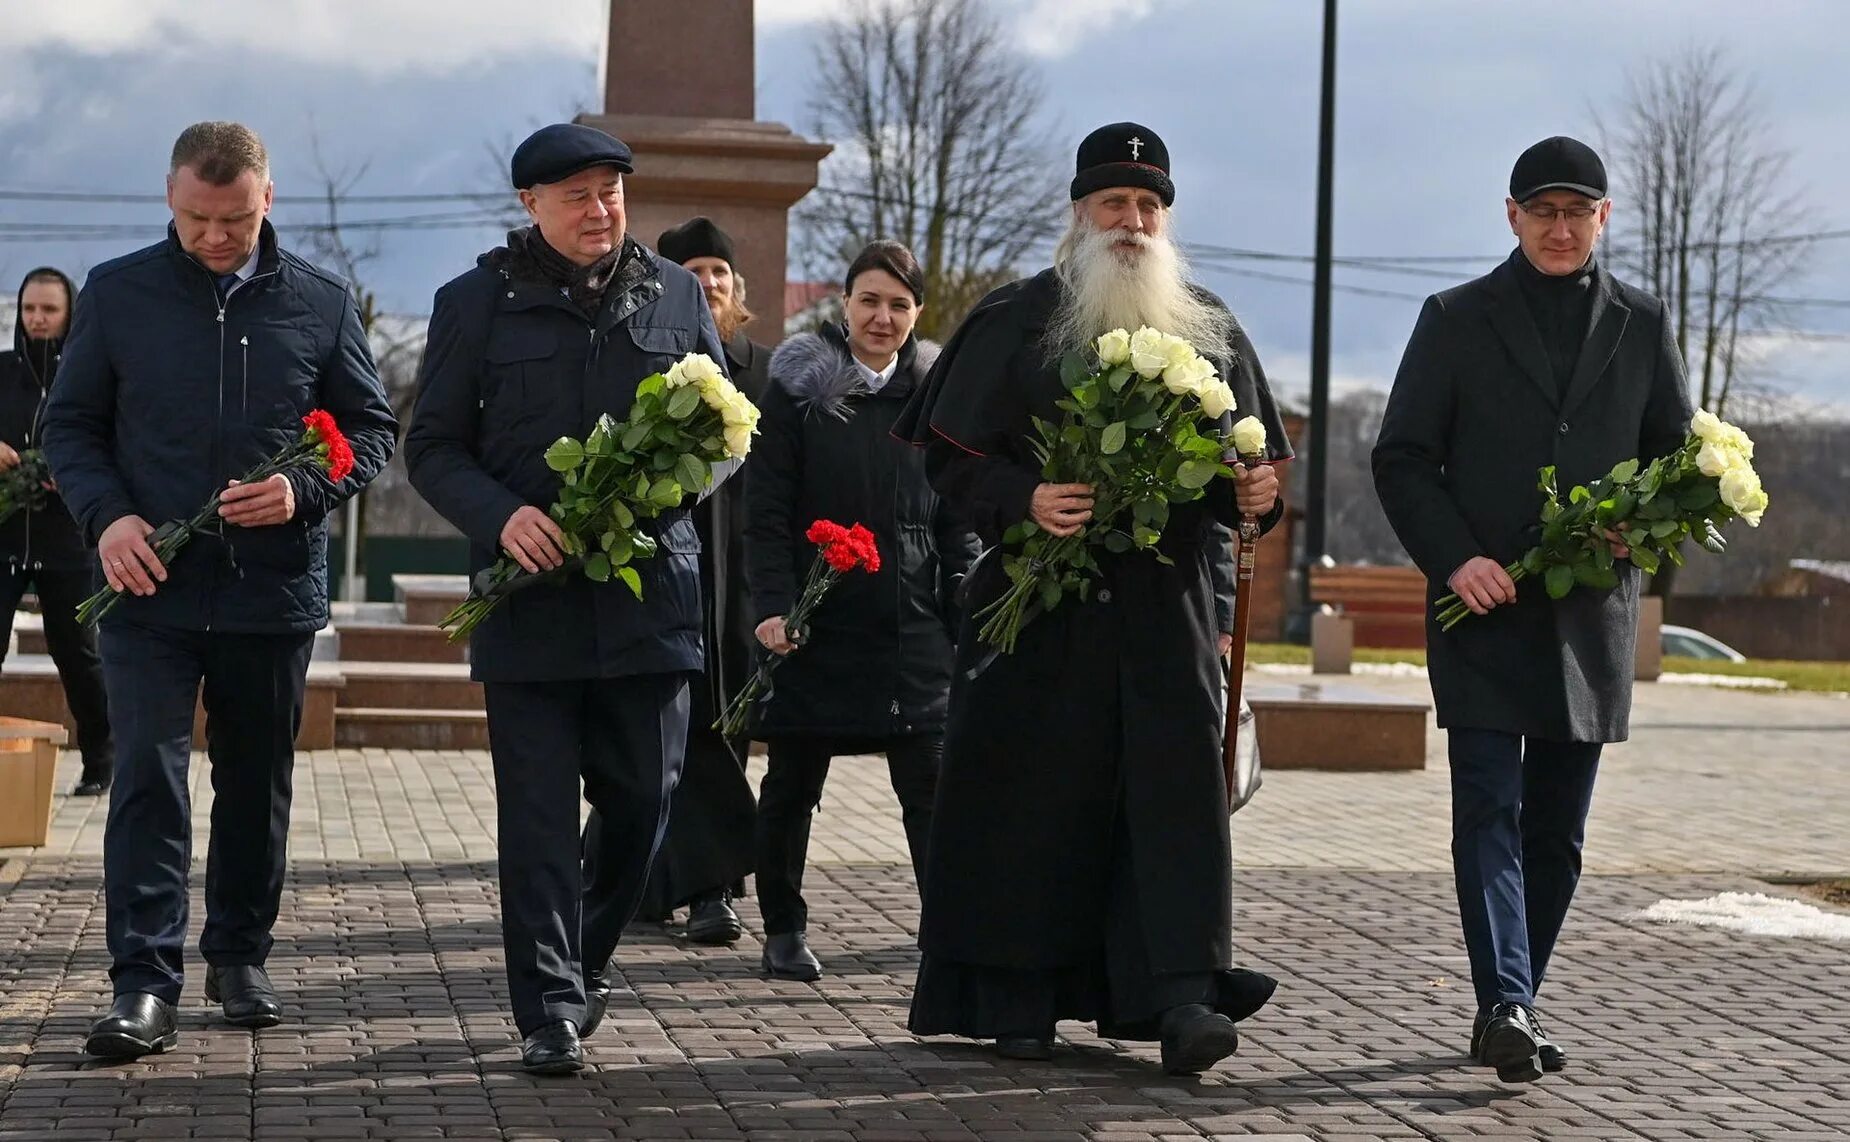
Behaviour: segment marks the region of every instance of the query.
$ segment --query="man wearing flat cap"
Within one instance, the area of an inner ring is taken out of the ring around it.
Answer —
[[[752,869],[756,802],[744,768],[748,743],[728,741],[711,726],[752,669],[753,626],[743,567],[744,481],[735,477],[699,505],[693,513],[702,544],[701,562],[707,667],[704,680],[695,685],[683,773],[669,827],[645,888],[638,913],[644,919],[668,919],[677,908],[688,907],[685,935],[694,944],[731,945],[744,933],[732,903]],[[696,217],[659,235],[656,253],[692,272],[700,283],[725,350],[725,366],[732,380],[756,404],[764,395],[770,351],[750,340],[743,328],[753,318],[746,306],[744,280],[736,271],[732,240],[712,219]],[[594,812],[586,830],[586,863],[598,861],[598,820]]]
[[[1204,501],[1174,505],[1157,550],[1099,554],[1101,574],[1089,598],[1070,598],[1025,626],[1013,654],[996,654],[978,637],[976,616],[1009,585],[993,549],[1009,528],[1029,520],[1056,536],[1076,533],[1090,520],[1091,488],[1046,483],[1033,447],[1035,417],[1059,421],[1061,358],[1115,328],[1149,326],[1191,342],[1235,391],[1239,416],[1256,415],[1266,427],[1268,460],[1289,458],[1291,449],[1252,344],[1220,300],[1191,282],[1171,230],[1175,194],[1166,146],[1149,127],[1121,122],[1097,130],[1079,145],[1067,227],[1051,269],[993,292],[967,317],[893,431],[924,448],[931,483],[992,548],[969,576],[922,900],[921,963],[909,1024],[913,1032],[991,1038],[1006,1058],[1049,1058],[1059,1019],[1096,1021],[1104,1037],[1160,1041],[1164,1069],[1181,1075],[1211,1068],[1238,1046],[1235,1024],[1267,1002],[1275,981],[1233,966],[1230,846],[1221,746],[1222,634],[1212,567],[1225,553],[1226,528],[1251,512],[1268,528],[1282,515],[1276,474],[1264,463],[1212,484]]]
[[[1582,589],[1553,601],[1534,579],[1517,586],[1503,570],[1539,538],[1539,468],[1554,466],[1559,488],[1590,482],[1631,457],[1647,461],[1680,447],[1691,415],[1683,363],[1663,302],[1614,278],[1592,253],[1612,210],[1604,164],[1586,144],[1559,135],[1539,142],[1519,156],[1511,176],[1505,214],[1519,246],[1491,273],[1428,298],[1405,350],[1372,457],[1377,493],[1402,543],[1429,580],[1429,600],[1455,592],[1474,613],[1447,632],[1428,614],[1428,666],[1440,726],[1448,730],[1455,880],[1477,1005],[1471,1040],[1472,1055],[1506,1081],[1532,1081],[1565,1066],[1566,1052],[1547,1038],[1535,1013],[1535,999],[1578,881],[1585,821],[1602,744],[1627,738],[1640,576],[1615,536],[1619,585],[1611,590]]]
[[[573,570],[509,596],[471,635],[471,673],[484,684],[497,795],[503,935],[512,1004],[529,1071],[563,1074],[582,1066],[581,1037],[590,1035],[603,1016],[609,988],[596,980],[632,916],[669,813],[687,734],[690,676],[703,668],[698,535],[685,507],[652,522],[659,554],[639,564],[644,587],[640,600],[621,582],[595,583]],[[437,292],[405,454],[412,484],[471,541],[473,570],[506,553],[531,573],[562,569],[561,531],[546,512],[561,489],[542,452],[561,435],[584,439],[602,414],[624,417],[640,381],[698,350],[719,361],[724,351],[696,278],[653,254],[626,232],[623,176],[632,169],[630,150],[619,140],[583,124],[558,124],[535,131],[513,154],[512,181],[534,225],[520,229]],[[580,781],[598,816],[598,859],[581,872],[578,824]]]

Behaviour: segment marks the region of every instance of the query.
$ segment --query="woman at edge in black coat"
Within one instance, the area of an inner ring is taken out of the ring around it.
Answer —
[[[757,825],[757,890],[766,929],[763,967],[772,977],[814,980],[821,966],[806,944],[807,911],[801,888],[811,821],[833,756],[884,752],[900,805],[915,875],[923,870],[953,663],[951,593],[978,553],[974,533],[954,519],[927,481],[922,454],[890,435],[898,414],[935,359],[936,349],[911,337],[924,299],[924,274],[910,251],[894,241],[876,241],[858,254],[844,278],[845,326],[790,338],[773,355],[759,438],[746,473],[746,568],[760,644],[784,660],[759,711],[756,736],[769,744],[769,769],[760,786]],[[815,554],[804,532],[819,517],[872,530],[882,557],[878,573],[852,572],[838,581],[812,618],[797,654],[784,620]]]

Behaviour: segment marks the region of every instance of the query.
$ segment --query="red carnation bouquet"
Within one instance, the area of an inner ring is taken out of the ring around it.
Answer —
[[[800,648],[808,620],[836,581],[857,568],[873,574],[880,569],[880,557],[873,534],[859,522],[847,528],[828,520],[817,520],[809,526],[805,536],[818,547],[800,596],[785,617],[789,640]],[[782,660],[781,655],[765,654],[748,682],[732,700],[713,727],[730,739],[744,732],[752,709],[769,689],[771,673]]]
[[[297,467],[314,466],[324,470],[331,482],[338,484],[350,474],[355,463],[351,447],[331,414],[318,408],[302,418],[304,430],[298,438],[239,478],[238,484],[255,484]],[[146,539],[163,565],[168,567],[195,534],[219,530],[220,494],[215,493],[193,517],[187,520],[170,520],[155,528]],[[94,624],[119,600],[121,593],[107,585],[84,601],[77,610],[78,621]]]

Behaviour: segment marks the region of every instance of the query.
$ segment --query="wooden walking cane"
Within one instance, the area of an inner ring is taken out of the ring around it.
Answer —
[[[1236,562],[1236,590],[1231,647],[1229,652],[1223,752],[1224,775],[1229,798],[1233,796],[1237,782],[1238,735],[1245,659],[1249,630],[1252,592],[1250,586],[1254,578],[1257,543],[1260,537],[1259,518],[1249,513],[1244,513],[1234,539]],[[1263,459],[1261,453],[1241,456],[1241,464],[1249,469]]]

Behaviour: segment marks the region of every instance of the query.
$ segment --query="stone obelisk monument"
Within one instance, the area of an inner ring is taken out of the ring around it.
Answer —
[[[784,125],[756,121],[753,0],[620,0],[612,4],[603,114],[580,119],[620,137],[634,151],[636,171],[625,179],[629,232],[652,248],[660,231],[696,215],[709,215],[734,238],[738,270],[748,281],[748,303],[759,316],[746,330],[754,340],[772,344],[781,338],[789,208],[816,186],[819,163],[833,148],[801,138]]]

